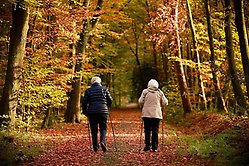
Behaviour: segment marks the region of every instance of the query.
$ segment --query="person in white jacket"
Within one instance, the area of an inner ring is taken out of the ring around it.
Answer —
[[[138,101],[140,107],[142,107],[142,117],[144,125],[145,141],[145,147],[143,151],[148,151],[152,148],[152,152],[156,152],[158,148],[158,140],[159,124],[160,122],[163,118],[162,112],[162,108],[166,105],[168,105],[168,101],[163,92],[159,89],[159,85],[157,81],[155,79],[151,79],[148,83],[148,87],[142,91],[142,93]],[[151,132],[152,134],[152,140],[151,137]]]

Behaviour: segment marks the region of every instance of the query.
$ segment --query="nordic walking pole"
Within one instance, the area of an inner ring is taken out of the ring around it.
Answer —
[[[140,138],[140,145],[139,152],[141,149],[142,144],[142,140],[143,126],[143,119],[141,125]]]
[[[111,113],[109,113],[109,116],[112,130],[114,141],[115,151],[117,151],[117,149],[116,142],[114,129],[112,121]]]
[[[90,124],[88,116],[87,117],[87,121],[88,131],[89,141],[90,145],[90,149],[92,149],[91,137]]]

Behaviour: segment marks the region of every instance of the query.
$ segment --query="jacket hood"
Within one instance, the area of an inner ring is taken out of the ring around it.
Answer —
[[[154,79],[151,79],[148,83],[148,89],[150,92],[157,91],[159,86],[158,82]]]

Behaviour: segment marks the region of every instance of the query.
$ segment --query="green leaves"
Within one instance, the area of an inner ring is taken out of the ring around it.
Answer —
[[[59,107],[64,105],[64,103],[67,99],[66,93],[64,89],[51,85],[47,84],[43,84],[39,86],[30,85],[24,88],[28,91],[22,93],[22,98],[21,96],[20,104],[36,108],[43,107],[52,107],[59,108]]]

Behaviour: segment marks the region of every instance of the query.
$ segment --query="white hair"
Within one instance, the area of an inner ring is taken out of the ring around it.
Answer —
[[[96,76],[94,76],[91,80],[91,82],[92,84],[97,83],[101,83],[101,78]]]

